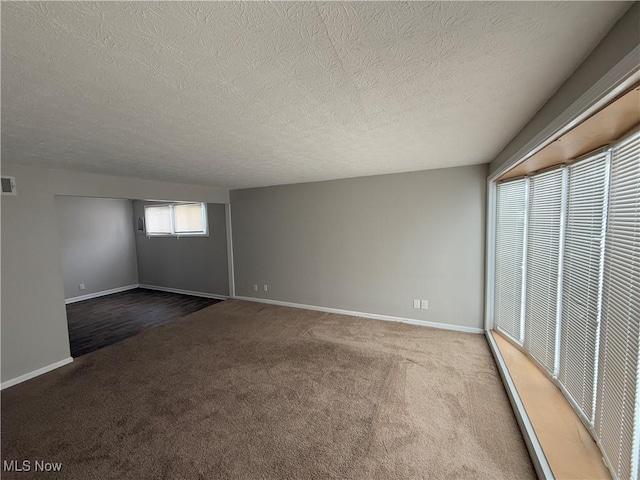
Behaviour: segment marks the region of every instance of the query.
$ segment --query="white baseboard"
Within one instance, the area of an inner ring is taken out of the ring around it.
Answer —
[[[10,387],[28,380],[46,373],[73,362],[73,357],[67,357],[67,358],[38,369],[28,373],[21,375],[12,379],[1,383],[0,386],[0,390]]]
[[[232,298],[247,301],[282,306],[339,314],[373,319],[387,321],[391,321],[454,331],[478,334],[483,334],[484,330],[480,328],[460,326],[399,317],[369,313],[325,307],[302,304],[260,298],[236,296]]]
[[[144,284],[139,284],[138,287],[144,289],[160,291],[171,293],[181,294],[200,297],[217,299],[224,300],[230,298],[227,296],[216,294],[201,292],[179,289],[167,287],[159,286]]]
[[[125,286],[84,295],[70,298],[65,300],[65,304],[69,304],[100,297],[112,294],[119,293],[134,289],[139,287],[138,283]]]

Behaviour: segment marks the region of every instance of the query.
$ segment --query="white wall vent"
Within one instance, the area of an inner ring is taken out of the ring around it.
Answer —
[[[2,195],[16,195],[17,193],[15,177],[7,176],[0,176],[1,186],[1,191]]]

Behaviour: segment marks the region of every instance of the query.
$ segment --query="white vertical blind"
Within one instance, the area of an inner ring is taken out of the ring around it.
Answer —
[[[564,252],[561,326],[558,379],[588,422],[593,423],[595,388],[596,356],[598,329],[598,315],[600,276],[605,208],[607,171],[607,154],[603,153],[587,160],[579,162],[569,167],[569,179],[567,195],[567,213]]]
[[[497,328],[517,341],[521,342],[521,316],[523,251],[525,203],[525,180],[521,179],[497,185],[496,247],[494,321]]]
[[[526,293],[525,312],[525,347],[533,358],[553,375],[555,369],[557,297],[562,207],[562,168],[534,176],[530,180],[528,211],[525,289]]]
[[[638,452],[640,448],[638,436],[638,364],[640,325],[640,132],[614,147],[611,162],[609,207],[605,250],[599,361],[596,430],[603,452],[614,474],[620,479],[638,479]]]

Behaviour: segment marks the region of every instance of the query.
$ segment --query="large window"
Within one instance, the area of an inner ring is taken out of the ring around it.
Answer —
[[[640,340],[640,131],[611,147],[566,166],[497,185],[494,305],[494,325],[529,355],[560,388],[597,441],[607,465],[615,479],[637,479],[640,447],[640,380],[639,344]]]
[[[147,236],[202,236],[208,234],[206,203],[172,203],[172,204],[154,205],[149,205],[145,206],[145,229]]]

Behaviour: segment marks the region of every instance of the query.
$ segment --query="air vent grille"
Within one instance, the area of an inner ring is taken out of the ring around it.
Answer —
[[[1,189],[2,195],[16,195],[16,186],[15,177],[5,176],[0,177],[1,185]]]

